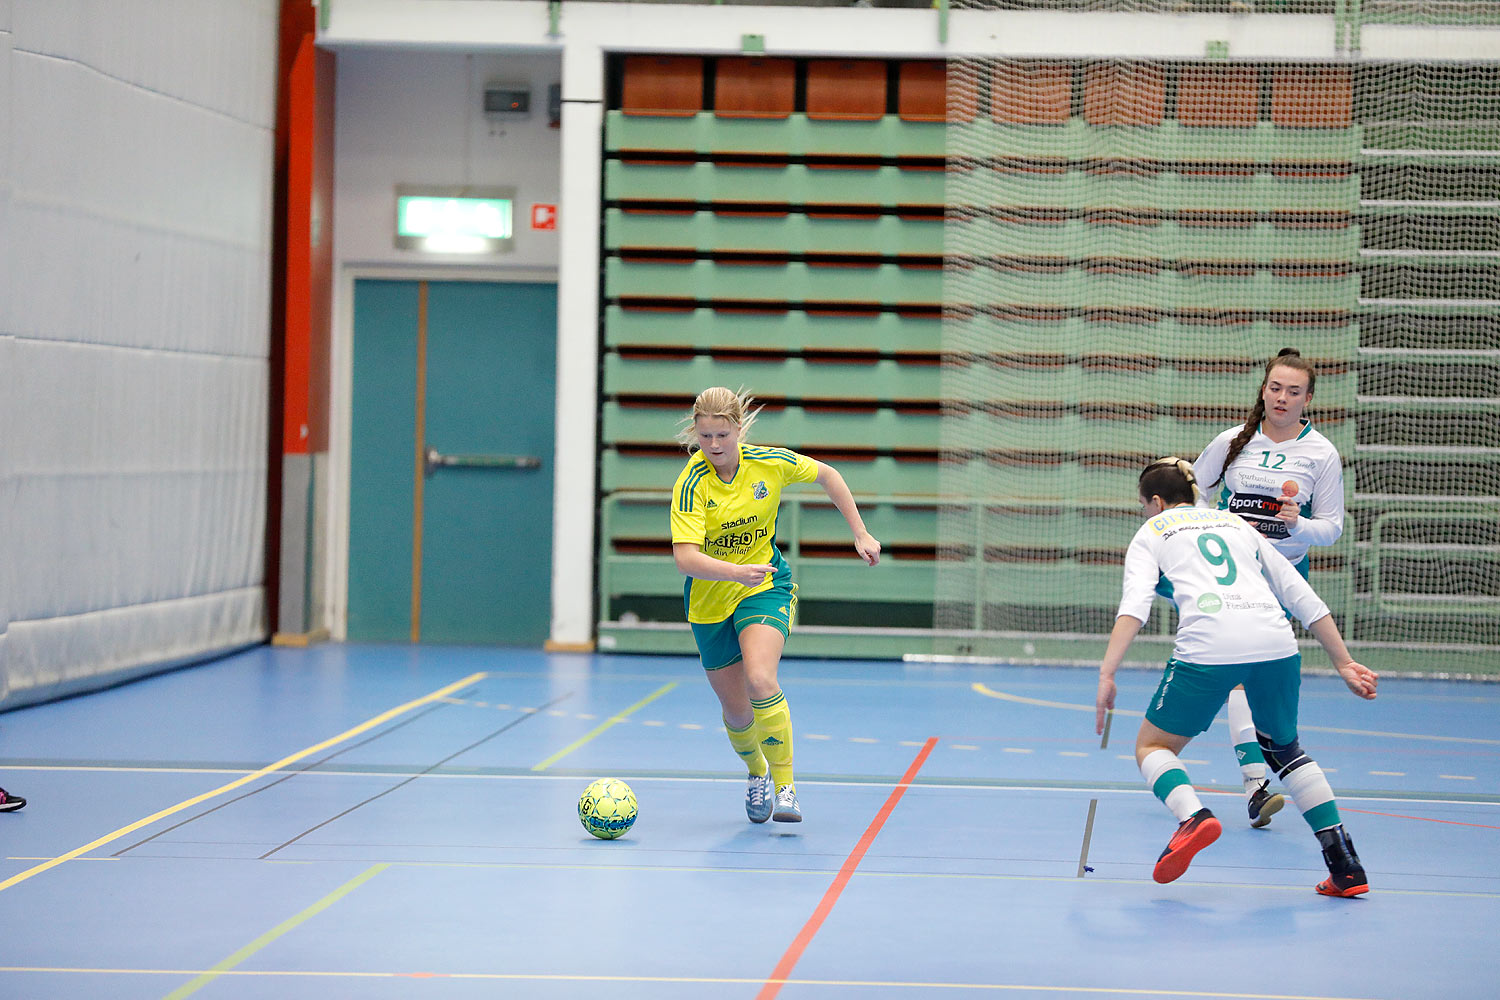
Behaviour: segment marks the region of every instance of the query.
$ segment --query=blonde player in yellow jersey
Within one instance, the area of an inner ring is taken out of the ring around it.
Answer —
[[[744,439],[755,417],[751,398],[720,386],[701,391],[679,437],[693,454],[673,488],[671,518],[673,553],[677,568],[687,577],[684,590],[686,613],[710,684],[719,700],[730,743],[749,769],[745,807],[750,821],[801,822],[802,815],[794,784],[792,734],[788,705],[777,678],[780,657],[795,616],[797,596],[790,569],[774,543],[781,491],[788,484],[817,482],[848,522],[857,554],[871,567],[879,561],[881,545],[866,529],[847,484],[833,467],[787,449],[747,445]]]

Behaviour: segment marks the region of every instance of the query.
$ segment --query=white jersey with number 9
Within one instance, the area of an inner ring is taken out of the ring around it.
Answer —
[[[1147,622],[1159,575],[1168,577],[1180,616],[1173,658],[1199,664],[1243,663],[1283,658],[1299,651],[1283,610],[1284,605],[1306,625],[1329,613],[1326,605],[1287,560],[1245,520],[1227,511],[1183,505],[1169,509],[1143,523],[1128,547],[1125,559],[1123,595],[1118,613]]]

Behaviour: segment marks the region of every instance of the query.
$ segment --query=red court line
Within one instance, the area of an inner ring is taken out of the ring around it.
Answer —
[[[1340,811],[1395,818],[1401,818],[1453,825],[1460,825],[1485,829],[1495,829],[1500,830],[1500,826],[1455,821],[1426,817],[1415,816],[1350,808],[1346,806],[1340,805]]]
[[[757,996],[757,1000],[771,1000],[776,997],[794,967],[832,909],[875,838],[936,745],[937,737],[928,739],[848,857],[812,915],[788,948]]]

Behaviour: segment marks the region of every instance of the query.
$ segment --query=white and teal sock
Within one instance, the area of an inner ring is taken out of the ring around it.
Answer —
[[[1315,833],[1341,825],[1341,818],[1332,789],[1320,767],[1304,755],[1304,764],[1295,765],[1281,776],[1281,780],[1305,820]]]
[[[1247,793],[1252,792],[1267,778],[1267,766],[1256,736],[1254,724],[1245,692],[1237,687],[1230,692],[1226,704],[1228,720],[1244,786]]]
[[[1185,821],[1204,806],[1192,786],[1184,767],[1176,755],[1167,749],[1157,749],[1148,754],[1140,763],[1141,772],[1151,790],[1172,812],[1179,822]]]

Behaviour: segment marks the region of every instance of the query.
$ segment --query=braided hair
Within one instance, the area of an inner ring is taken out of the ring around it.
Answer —
[[[1198,497],[1197,479],[1191,463],[1174,455],[1154,461],[1144,469],[1138,480],[1138,493],[1143,499],[1158,495],[1168,507],[1184,504],[1196,504]]]
[[[1277,367],[1284,367],[1305,373],[1308,377],[1307,395],[1310,400],[1314,392],[1316,380],[1316,370],[1312,363],[1302,357],[1296,348],[1285,347],[1266,364],[1263,378],[1257,390],[1252,407],[1241,429],[1231,441],[1218,478],[1210,487],[1223,480],[1229,468],[1255,433],[1265,415],[1265,407],[1263,395],[1271,370]]]

